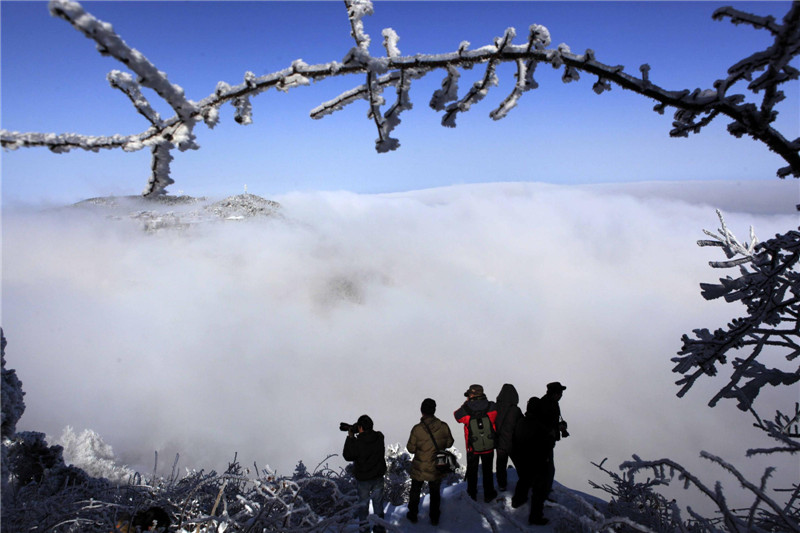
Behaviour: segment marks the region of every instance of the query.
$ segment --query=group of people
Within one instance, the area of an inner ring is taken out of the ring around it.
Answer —
[[[515,509],[526,504],[530,495],[529,524],[544,525],[549,521],[543,516],[544,503],[552,489],[555,471],[553,453],[556,441],[568,436],[567,425],[561,416],[559,402],[566,387],[558,382],[548,383],[546,395],[529,398],[524,414],[519,406],[519,394],[512,384],[504,384],[495,402],[488,399],[481,384],[472,384],[464,394],[467,399],[454,413],[455,420],[463,425],[466,444],[466,471],[467,495],[477,501],[479,470],[482,478],[483,500],[488,503],[499,497],[494,482],[495,473],[499,491],[508,491],[508,463],[510,458],[516,468],[518,479],[511,502]],[[432,525],[438,525],[441,513],[441,484],[445,473],[436,466],[437,452],[452,447],[454,440],[448,424],[435,416],[437,402],[427,397],[420,406],[421,420],[412,428],[406,447],[413,456],[410,475],[411,482],[406,519],[413,523],[417,523],[423,483],[427,483],[430,495],[429,519]],[[353,426],[349,426],[343,452],[344,459],[353,462],[353,473],[358,483],[359,504],[357,513],[361,531],[370,531],[368,519],[370,501],[377,517],[384,518],[383,491],[386,468],[384,435],[375,429],[371,417],[363,414]],[[377,524],[372,531],[381,532],[385,529]]]

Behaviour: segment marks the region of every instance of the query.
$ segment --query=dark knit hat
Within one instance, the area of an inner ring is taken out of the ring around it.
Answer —
[[[436,406],[436,402],[430,398],[426,398],[421,405],[421,414],[426,415],[432,416],[435,414]]]

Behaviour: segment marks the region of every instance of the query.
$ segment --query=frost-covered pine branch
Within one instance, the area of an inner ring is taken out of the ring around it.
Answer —
[[[716,329],[713,333],[706,329],[695,329],[693,338],[687,335],[682,336],[683,347],[672,360],[675,364],[673,371],[684,376],[676,383],[682,387],[677,395],[684,396],[700,377],[717,375],[717,365],[724,365],[733,353],[744,353],[732,361],[733,372],[727,383],[708,403],[713,407],[722,398],[737,399],[740,410],[748,410],[764,386],[792,386],[800,381],[800,366],[796,362],[800,353],[800,271],[797,264],[800,259],[800,231],[790,231],[761,243],[757,240],[751,227],[749,244],[741,244],[726,225],[722,215],[718,213],[722,227],[715,233],[704,231],[715,240],[697,242],[701,246],[717,246],[722,248],[729,261],[710,263],[713,268],[739,267],[739,276],[720,278],[718,283],[701,283],[702,296],[707,299],[723,298],[728,302],[740,302],[747,308],[744,316],[732,319],[726,327]],[[781,355],[786,363],[780,364]]]
[[[746,314],[712,333],[707,329],[695,329],[693,338],[684,334],[682,350],[672,360],[675,364],[673,371],[684,375],[677,383],[681,387],[677,396],[684,396],[702,375],[713,377],[735,352],[743,355],[732,360],[732,371],[726,383],[708,403],[713,408],[722,398],[737,399],[739,409],[751,412],[756,420],[754,425],[777,444],[748,450],[748,457],[781,453],[800,454],[800,433],[791,429],[800,417],[800,407],[788,416],[777,410],[773,421],[759,417],[753,406],[761,390],[768,385],[775,387],[794,386],[800,381],[800,368],[796,362],[800,352],[800,231],[791,231],[759,243],[751,226],[748,241],[743,243],[734,234],[719,211],[720,230],[703,232],[712,239],[699,241],[698,245],[722,248],[728,260],[709,264],[714,268],[738,268],[740,276],[721,278],[718,284],[701,283],[702,295],[707,299],[723,298],[730,303],[741,302],[746,308]],[[668,482],[677,475],[686,488],[693,486],[714,503],[720,513],[720,518],[709,519],[687,508],[695,526],[705,531],[745,532],[766,531],[800,531],[800,477],[788,488],[767,489],[775,468],[767,467],[758,483],[750,481],[733,465],[705,451],[700,454],[731,475],[755,499],[748,509],[731,509],[719,481],[712,487],[671,459],[644,461],[634,455],[634,460],[622,464],[623,476],[604,471],[612,476],[615,486],[592,484],[624,502],[654,496],[658,485]],[[634,481],[633,476],[640,471],[650,471],[653,479],[643,483]],[[754,22],[768,28],[769,21],[759,20]],[[779,501],[782,493],[788,494],[783,501]]]
[[[645,481],[637,481],[634,472],[623,470],[621,475],[607,469],[603,466],[606,458],[598,464],[591,463],[611,478],[613,484],[599,484],[589,480],[589,486],[603,491],[611,496],[608,508],[608,514],[617,517],[626,518],[659,533],[687,533],[686,526],[682,519],[680,510],[675,501],[669,501],[663,496],[657,492],[658,487],[669,484],[665,480],[657,478],[649,478]]]
[[[722,247],[729,260],[739,255],[743,256],[733,261],[719,262],[711,262],[709,263],[712,268],[727,268],[752,261],[754,248],[758,241],[752,226],[750,228],[749,242],[745,244],[741,243],[727,226],[720,210],[716,210],[720,223],[721,227],[716,234],[704,229],[703,232],[714,240],[702,240],[697,243],[700,247],[711,246]]]
[[[774,500],[767,492],[767,482],[773,471],[773,468],[767,468],[759,483],[752,483],[731,464],[712,454],[703,451],[700,456],[719,466],[733,476],[743,489],[752,494],[754,501],[744,514],[737,510],[731,509],[725,497],[721,483],[717,482],[713,489],[703,483],[700,479],[678,463],[670,459],[643,460],[634,454],[633,460],[624,463],[619,467],[632,475],[642,471],[649,471],[655,479],[668,483],[677,476],[687,490],[692,485],[714,503],[721,515],[722,529],[714,528],[710,520],[704,519],[689,509],[690,514],[697,520],[704,521],[711,531],[744,532],[772,531],[762,526],[766,524],[779,524],[779,531],[800,532],[800,524],[797,520],[797,505],[782,505]]]
[[[221,81],[211,95],[197,102],[186,99],[182,88],[174,84],[139,52],[129,47],[108,24],[94,18],[77,3],[66,0],[50,0],[50,10],[96,42],[100,54],[112,56],[132,70],[137,79],[113,71],[108,81],[127,95],[137,111],[151,123],[148,129],[139,134],[105,137],[71,134],[45,134],[0,130],[0,144],[7,149],[41,146],[60,154],[75,148],[93,151],[118,148],[132,152],[149,146],[153,154],[152,175],[144,192],[145,196],[162,194],[173,181],[169,176],[170,150],[197,149],[193,128],[200,121],[213,128],[219,118],[219,108],[228,101],[235,107],[235,120],[245,126],[252,121],[252,97],[272,88],[285,91],[330,77],[354,74],[366,75],[365,83],[343,93],[312,110],[311,118],[321,118],[363,98],[369,104],[367,117],[375,123],[378,133],[376,148],[380,153],[397,149],[401,143],[389,134],[398,126],[400,113],[413,107],[409,95],[411,81],[441,69],[448,72],[440,90],[435,91],[430,103],[433,109],[443,112],[442,125],[454,128],[457,114],[467,111],[497,85],[496,67],[503,62],[517,65],[515,88],[489,116],[498,121],[518,104],[523,94],[538,86],[532,75],[540,62],[563,70],[562,79],[565,83],[579,80],[582,72],[598,77],[592,88],[599,95],[615,85],[657,101],[654,110],[662,114],[667,107],[676,109],[671,136],[680,137],[698,132],[721,115],[733,119],[728,128],[733,136],[749,135],[779,155],[788,165],[778,170],[779,177],[800,176],[800,139],[789,140],[772,126],[778,113],[776,106],[784,97],[780,85],[798,79],[798,70],[789,64],[800,52],[800,2],[794,2],[780,24],[771,17],[759,17],[728,8],[715,11],[714,19],[730,18],[734,24],[744,23],[770,33],[775,43],[730,67],[726,78],[718,80],[711,89],[669,90],[654,84],[648,64],[640,67],[641,78],[627,73],[622,66],[613,66],[598,62],[592,49],[581,55],[572,53],[566,43],[550,49],[550,34],[546,27],[531,24],[526,44],[515,45],[512,41],[517,32],[511,27],[492,44],[471,50],[466,40],[452,53],[401,55],[397,45],[399,37],[392,29],[384,30],[385,57],[370,56],[370,36],[365,32],[363,18],[374,11],[370,0],[345,0],[354,46],[342,60],[310,66],[297,59],[289,68],[259,77],[247,72],[243,83],[233,86]],[[170,119],[161,119],[141,95],[140,86],[151,88],[177,112]],[[483,77],[459,98],[459,70],[486,63]],[[749,103],[743,94],[728,94],[740,80],[750,81],[747,88],[754,94],[762,93],[760,104]],[[397,100],[385,111],[384,89],[395,87]]]

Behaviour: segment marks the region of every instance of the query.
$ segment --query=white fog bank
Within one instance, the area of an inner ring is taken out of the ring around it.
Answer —
[[[180,452],[180,467],[223,468],[238,451],[239,461],[290,473],[299,459],[311,468],[330,454],[340,454],[344,438],[337,425],[367,412],[389,442],[405,443],[425,396],[437,400],[439,414],[461,436],[452,417],[470,383],[481,383],[493,400],[504,383],[514,383],[522,399],[543,394],[547,382],[558,380],[567,385],[561,408],[573,434],[556,448],[557,480],[570,488],[589,491],[587,480],[607,481],[590,463],[608,457],[612,468],[635,453],[645,458],[670,457],[721,479],[722,474],[697,455],[704,449],[760,474],[771,458],[744,459],[744,449],[764,444],[747,415],[726,404],[710,410],[705,404],[723,382],[709,380],[679,400],[670,358],[681,348],[680,335],[699,327],[716,328],[743,312],[737,305],[702,300],[698,285],[729,274],[711,269],[706,262],[723,257],[719,250],[698,247],[695,242],[719,224],[713,209],[721,207],[730,228],[743,239],[752,224],[761,239],[798,227],[797,182],[773,182],[570,187],[514,183],[456,187],[387,195],[364,195],[341,192],[290,194],[268,198],[281,203],[280,217],[208,223],[147,234],[128,208],[112,217],[103,209],[6,210],[3,215],[3,326],[8,342],[6,360],[22,380],[27,409],[17,429],[60,435],[65,426],[97,431],[125,464],[150,472],[156,450],[164,472]],[[797,390],[772,395],[779,406],[792,407]]]

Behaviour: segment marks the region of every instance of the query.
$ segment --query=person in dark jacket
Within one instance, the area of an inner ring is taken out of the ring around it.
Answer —
[[[407,445],[407,450],[414,455],[411,466],[411,483],[408,506],[409,511],[406,518],[413,523],[417,523],[421,490],[424,482],[428,482],[430,497],[430,504],[429,517],[432,525],[437,526],[440,518],[441,486],[443,474],[437,470],[434,460],[437,449],[444,450],[452,446],[454,442],[449,426],[435,416],[436,404],[433,399],[427,398],[421,403],[421,421],[412,428]]]
[[[513,461],[512,451],[513,445],[513,435],[517,422],[524,416],[518,405],[519,401],[518,392],[512,384],[504,384],[496,399],[497,416],[496,421],[497,435],[495,453],[496,451],[496,477],[499,490],[504,492],[507,487],[507,467],[510,455]]]
[[[359,502],[357,512],[361,532],[370,532],[370,527],[368,522],[369,504],[372,501],[373,511],[380,518],[384,518],[384,507],[383,503],[384,489],[384,475],[386,471],[384,435],[380,432],[374,431],[372,419],[366,415],[362,415],[354,426],[350,427],[344,446],[343,453],[344,460],[353,461],[353,474],[357,481],[358,495]],[[386,531],[382,526],[376,526],[372,531],[379,532]]]
[[[566,387],[559,382],[552,382],[547,384],[547,392],[541,399],[541,413],[542,421],[548,433],[554,442],[559,441],[562,437],[566,438],[569,434],[567,430],[567,423],[562,419],[559,402]],[[555,474],[554,459],[554,450],[551,448],[549,458],[547,491],[548,495],[552,489]]]
[[[552,451],[555,441],[543,420],[543,401],[536,397],[531,397],[528,402],[526,412],[524,416],[517,425],[514,434],[514,459],[519,478],[512,500],[512,507],[516,508],[525,504],[531,491],[529,523],[535,525],[543,525],[549,522],[543,515],[544,502],[548,493],[549,463],[552,459]]]
[[[490,419],[492,430],[496,432],[495,422],[497,415],[495,404],[487,399],[482,386],[476,384],[470,386],[464,395],[468,398],[461,407],[453,413],[455,418],[459,423],[464,424],[465,437],[467,450],[467,466],[466,471],[467,493],[473,500],[477,500],[477,483],[479,462],[482,466],[484,501],[488,503],[498,497],[494,487],[492,472],[494,459],[494,450],[490,449],[486,451],[476,451],[473,447],[469,428],[471,418],[479,419],[484,412]]]

